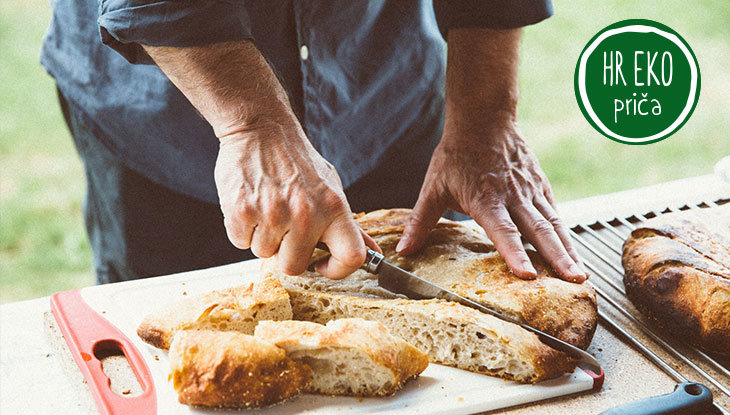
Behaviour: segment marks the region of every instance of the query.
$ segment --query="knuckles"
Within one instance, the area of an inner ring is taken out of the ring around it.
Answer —
[[[535,234],[541,236],[548,236],[554,232],[554,227],[550,222],[545,219],[537,219],[532,225],[532,229]]]
[[[270,246],[255,244],[251,245],[251,250],[254,255],[259,258],[269,258],[273,256],[276,252],[276,248]]]
[[[563,222],[562,221],[558,216],[550,215],[546,217],[546,220],[554,227],[561,227],[563,226]]]
[[[296,200],[290,208],[291,212],[291,221],[297,226],[306,229],[310,228],[313,222],[315,215],[315,207],[308,199],[301,199],[300,200]]]
[[[506,220],[497,220],[491,227],[491,231],[496,233],[513,234],[517,234],[518,232],[516,225],[510,221]]]
[[[349,251],[343,255],[341,255],[336,259],[345,266],[349,268],[357,268],[361,266],[364,262],[366,257],[364,250],[360,250],[356,251]]]
[[[256,208],[250,204],[245,203],[238,206],[236,213],[238,220],[244,223],[249,224],[255,224],[256,220],[257,212]]]
[[[343,195],[330,189],[329,189],[321,196],[321,200],[324,207],[326,209],[330,212],[339,212],[345,210],[346,204],[345,200]]]
[[[230,219],[229,217],[224,217],[224,225],[229,241],[237,248],[242,249],[246,249],[250,248],[250,237],[246,238],[248,237],[244,234],[244,227],[238,223],[238,221]]]

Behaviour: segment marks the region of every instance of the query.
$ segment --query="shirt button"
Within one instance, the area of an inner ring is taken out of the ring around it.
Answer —
[[[307,60],[309,55],[308,47],[306,45],[302,45],[300,49],[300,56],[302,60]]]

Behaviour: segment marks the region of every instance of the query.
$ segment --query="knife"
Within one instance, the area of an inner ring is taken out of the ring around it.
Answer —
[[[394,293],[402,294],[411,299],[429,299],[436,298],[459,303],[466,306],[471,307],[500,319],[517,325],[535,334],[541,342],[552,348],[565,353],[580,360],[578,366],[594,379],[594,389],[600,389],[604,379],[604,372],[597,360],[590,354],[579,348],[535,328],[460,295],[439,286],[388,262],[383,255],[371,249],[367,249],[366,260],[360,268],[370,273],[378,276],[378,285],[383,288]],[[328,246],[320,242],[316,247],[329,252]]]

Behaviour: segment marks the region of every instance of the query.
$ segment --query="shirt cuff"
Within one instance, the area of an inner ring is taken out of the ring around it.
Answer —
[[[552,0],[434,0],[434,9],[439,29],[446,40],[448,30],[454,28],[476,28],[509,29],[521,27],[539,22],[551,16],[553,12]]]
[[[152,64],[152,60],[140,45],[153,46],[190,47],[235,40],[252,39],[250,22],[242,1],[228,0],[101,0],[98,23],[102,42],[115,50],[131,63]]]

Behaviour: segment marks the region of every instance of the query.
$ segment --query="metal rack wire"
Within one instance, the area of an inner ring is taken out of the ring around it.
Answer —
[[[677,382],[697,381],[706,385],[713,390],[715,399],[714,406],[723,414],[730,415],[730,410],[726,409],[730,399],[730,362],[706,353],[689,344],[667,335],[654,327],[639,313],[627,299],[623,283],[623,269],[621,265],[622,243],[636,227],[636,225],[661,214],[686,210],[711,209],[726,203],[730,203],[730,199],[722,199],[669,207],[660,212],[652,211],[634,214],[628,217],[618,217],[609,221],[602,220],[589,224],[579,224],[571,229],[571,234],[583,256],[584,262],[592,276],[591,283],[599,297],[599,323],[618,335]]]

